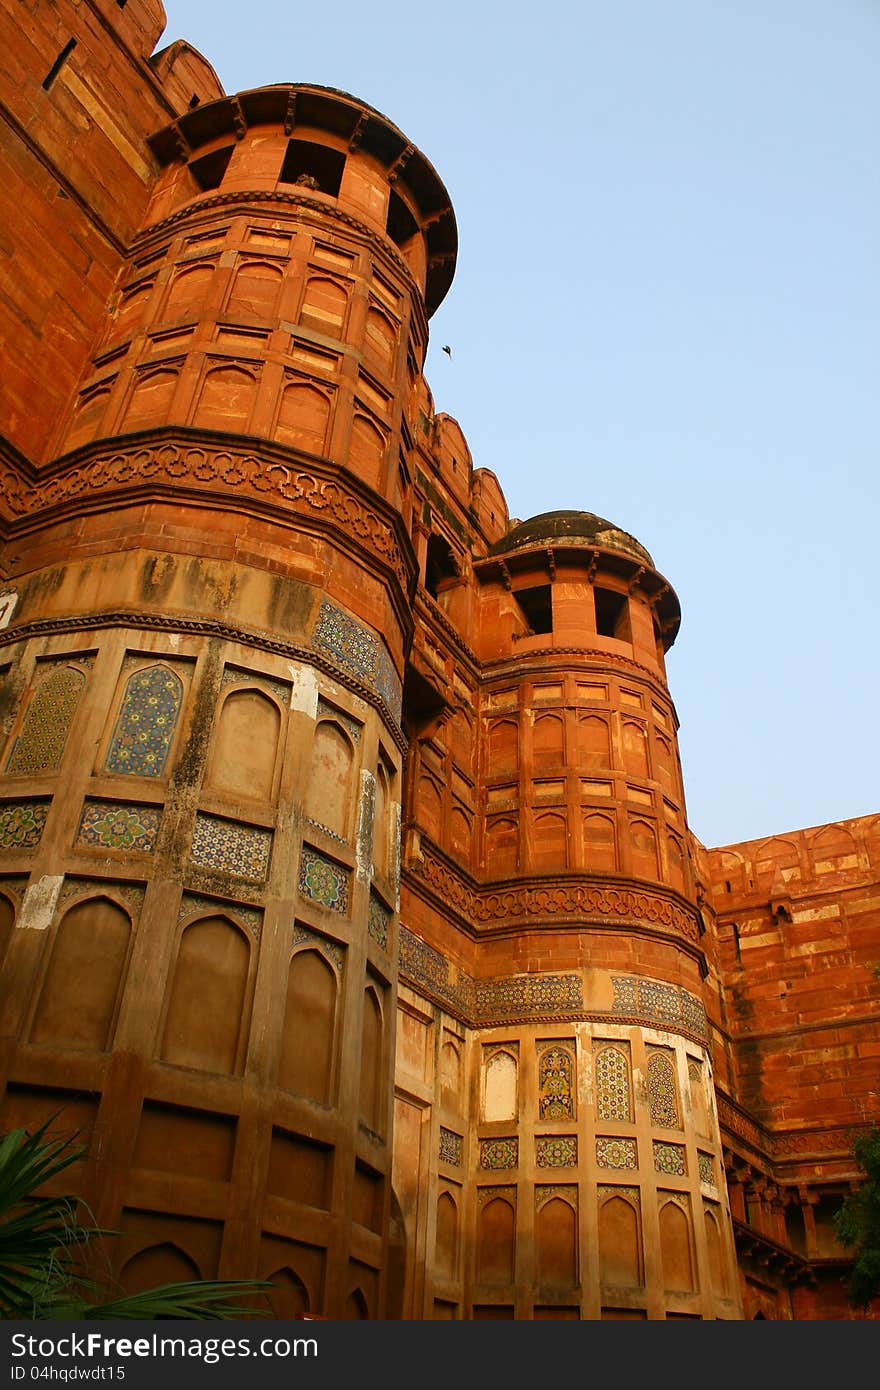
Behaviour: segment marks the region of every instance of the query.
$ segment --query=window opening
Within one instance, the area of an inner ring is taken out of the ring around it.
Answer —
[[[595,587],[594,590],[596,617],[597,635],[631,641],[628,600],[626,595],[616,591]]]
[[[279,179],[283,183],[296,184],[317,190],[334,197],[338,196],[345,163],[345,155],[341,152],[310,141],[289,139]]]
[[[550,584],[514,591],[513,596],[532,633],[537,634],[551,633],[553,629],[552,620],[552,601]]]

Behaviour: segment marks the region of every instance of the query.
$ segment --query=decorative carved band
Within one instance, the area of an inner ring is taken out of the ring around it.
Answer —
[[[580,881],[537,885],[522,885],[500,890],[470,887],[451,867],[440,859],[423,840],[421,857],[413,871],[428,884],[442,901],[472,923],[495,923],[545,917],[568,917],[586,918],[603,923],[650,924],[693,944],[698,943],[700,934],[696,909],[689,910],[656,892]]]
[[[854,1135],[869,1126],[856,1124],[844,1127],[810,1129],[779,1133],[766,1130],[723,1096],[717,1093],[717,1106],[720,1129],[744,1141],[759,1153],[776,1158],[817,1154],[826,1155],[832,1154],[847,1155],[851,1153]]]
[[[518,974],[476,980],[407,928],[400,926],[399,969],[401,977],[471,1028],[528,1022],[585,1021],[609,1022],[676,1032],[706,1044],[708,1031],[705,1011],[700,1000],[682,988],[646,978],[630,976],[612,977],[614,1004],[609,1010],[587,1010],[584,1005],[582,976],[574,973]]]
[[[273,445],[270,451],[255,451],[246,447],[222,446],[208,442],[182,443],[166,438],[110,449],[99,444],[77,456],[48,477],[27,481],[4,460],[0,466],[0,499],[16,518],[97,492],[148,484],[199,490],[216,496],[218,490],[276,505],[331,522],[373,552],[391,568],[404,592],[408,591],[410,573],[390,521],[368,506],[337,470],[302,469],[293,458],[278,457],[281,446]]]

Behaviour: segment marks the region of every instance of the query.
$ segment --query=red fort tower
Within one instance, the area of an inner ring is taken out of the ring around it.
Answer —
[[[60,0],[30,8],[5,0],[1,16],[4,379],[0,399],[2,721],[0,753],[0,1078],[3,1124],[78,1129],[87,1152],[74,1177],[100,1224],[121,1231],[111,1255],[124,1288],[192,1277],[271,1277],[276,1317],[726,1319],[849,1315],[831,1217],[854,1178],[851,1134],[876,1121],[879,822],[874,818],[709,852],[689,833],[665,659],[681,620],[677,597],[639,540],[586,510],[512,520],[494,473],[475,467],[458,424],[435,409],[422,373],[430,318],[452,283],[458,233],[447,193],[431,164],[386,116],[347,93],[304,84],[225,95],[208,63],[182,41],[153,53],[166,19],[158,0]]]

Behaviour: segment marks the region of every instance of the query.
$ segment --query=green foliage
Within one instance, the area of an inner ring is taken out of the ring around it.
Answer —
[[[855,1249],[855,1262],[849,1285],[849,1299],[852,1306],[865,1309],[880,1292],[880,1127],[876,1127],[856,1137],[853,1146],[854,1159],[866,1177],[857,1190],[846,1197],[841,1208],[834,1216],[835,1231],[843,1246]]]
[[[83,1156],[84,1151],[70,1139],[45,1139],[54,1116],[32,1134],[17,1128],[0,1139],[0,1318],[52,1319],[220,1319],[267,1315],[266,1310],[243,1306],[242,1297],[272,1286],[262,1281],[187,1282],[165,1285],[132,1295],[112,1289],[112,1280],[96,1279],[88,1272],[86,1254],[97,1239],[112,1233],[97,1229],[85,1204],[73,1196],[33,1196],[36,1191]]]

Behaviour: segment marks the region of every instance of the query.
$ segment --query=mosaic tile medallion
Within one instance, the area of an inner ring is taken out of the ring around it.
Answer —
[[[461,1135],[441,1126],[439,1140],[439,1158],[441,1162],[458,1167],[462,1167],[463,1139]]]
[[[190,857],[193,864],[199,867],[218,870],[256,881],[262,881],[267,877],[272,840],[272,831],[204,814],[197,814]]]
[[[48,814],[49,803],[32,801],[33,802],[0,803],[0,849],[33,849],[39,844]]]
[[[76,839],[77,844],[95,848],[136,851],[151,854],[154,850],[162,815],[161,808],[111,802],[91,801],[86,803],[81,817]]]
[[[654,1167],[656,1172],[679,1176],[686,1176],[686,1162],[684,1146],[680,1145],[654,1141],[653,1148]]]
[[[714,1162],[710,1154],[702,1152],[698,1152],[698,1162],[700,1181],[711,1186],[716,1186]]]
[[[598,1167],[625,1170],[634,1170],[638,1168],[636,1140],[627,1138],[617,1138],[597,1136],[596,1141],[596,1159]]]
[[[299,880],[300,894],[342,915],[348,914],[350,872],[311,847],[303,845],[301,853]]]
[[[479,1140],[479,1168],[486,1170],[496,1170],[512,1168],[518,1166],[518,1138],[510,1138]]]
[[[535,1141],[536,1163],[537,1168],[552,1168],[573,1166],[577,1164],[578,1147],[576,1136],[538,1136]]]

